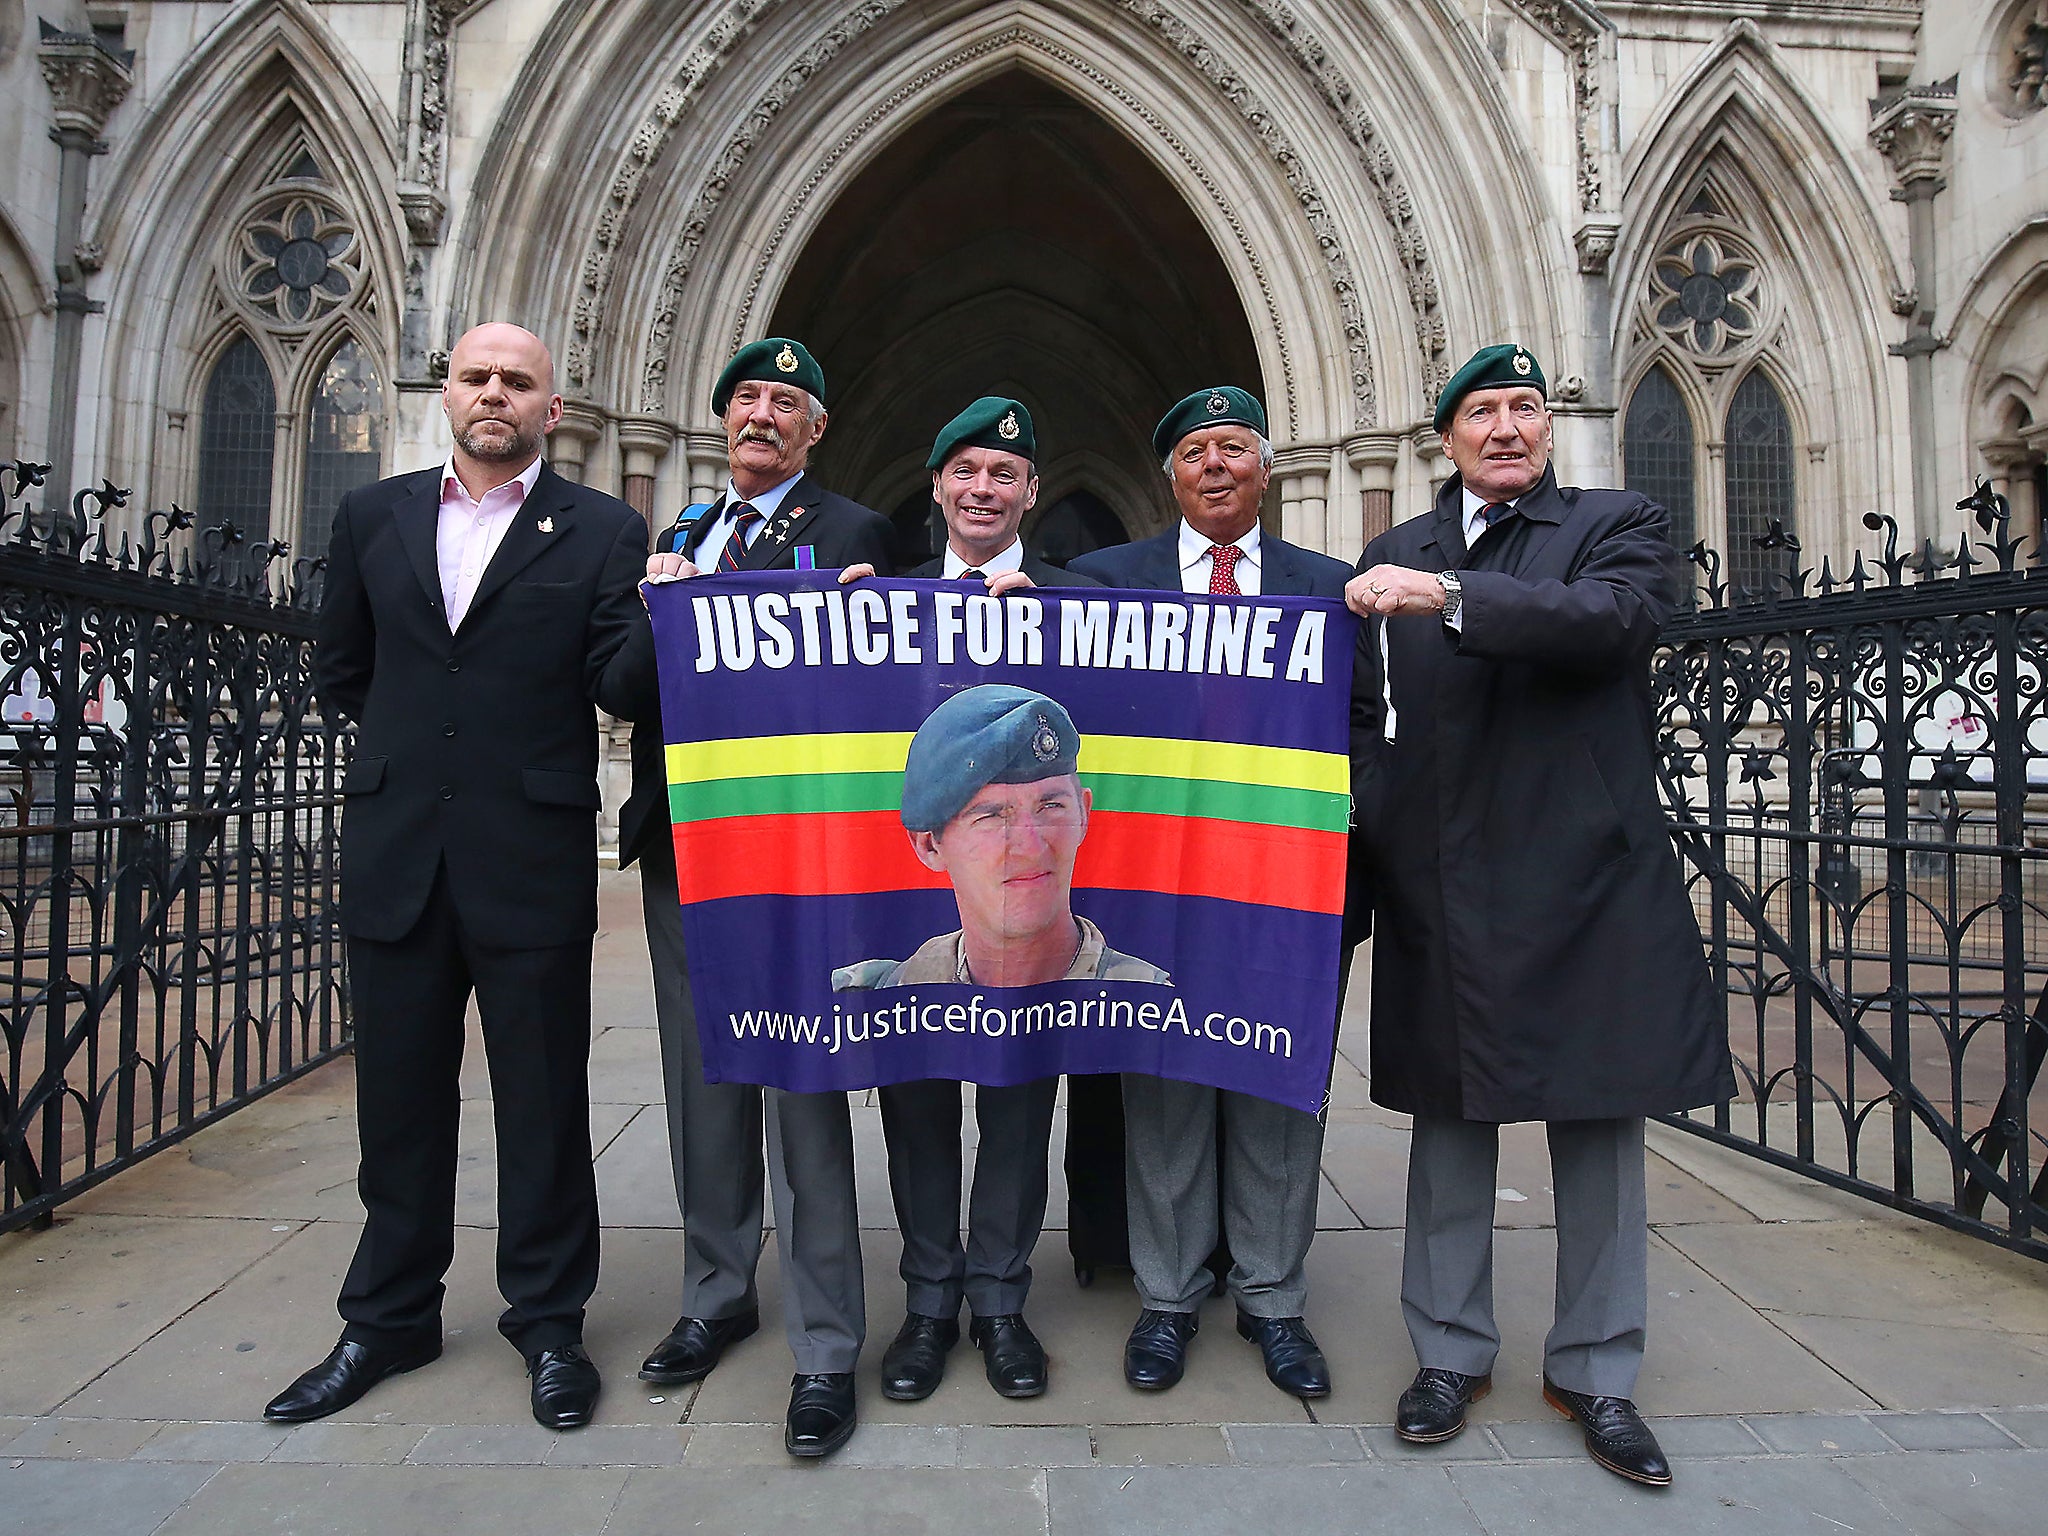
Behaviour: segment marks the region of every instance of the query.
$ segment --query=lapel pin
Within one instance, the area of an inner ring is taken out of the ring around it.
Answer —
[[[544,534],[551,534],[554,530],[554,523],[551,515],[542,517],[538,524],[538,530]]]

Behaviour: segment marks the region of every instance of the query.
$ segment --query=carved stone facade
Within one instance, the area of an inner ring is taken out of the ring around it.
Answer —
[[[58,41],[0,59],[9,99],[33,105],[0,130],[0,434],[31,458],[71,430],[73,478],[109,473],[137,488],[135,507],[204,501],[213,381],[236,337],[263,353],[277,398],[271,533],[301,539],[325,513],[311,422],[353,424],[353,473],[430,463],[445,450],[435,386],[453,336],[482,317],[517,317],[555,342],[568,409],[555,461],[664,518],[720,478],[708,384],[738,340],[799,326],[823,357],[834,420],[820,466],[915,529],[922,450],[948,396],[982,381],[1026,397],[1047,426],[1043,517],[1064,538],[1143,533],[1170,515],[1144,428],[1177,394],[1228,375],[1264,393],[1279,453],[1272,517],[1287,535],[1350,557],[1372,530],[1417,512],[1449,469],[1427,425],[1438,389],[1466,353],[1506,336],[1537,349],[1556,384],[1560,467],[1590,484],[1622,480],[1632,402],[1665,438],[1643,446],[1706,540],[1736,537],[1755,484],[1790,484],[1799,534],[1814,554],[1846,545],[1869,509],[1953,538],[1953,501],[1988,472],[2036,519],[2048,393],[2047,11],[2039,0],[1960,0],[1931,28],[1913,0],[1053,0],[246,0],[224,7],[73,2],[45,7]],[[57,260],[60,127],[101,145],[76,237]],[[82,339],[75,400],[45,399],[62,290]]]

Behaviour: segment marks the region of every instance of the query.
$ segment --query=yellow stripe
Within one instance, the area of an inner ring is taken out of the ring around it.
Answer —
[[[1166,738],[1091,735],[1083,738],[1080,771],[1259,785],[1349,794],[1349,763],[1344,754],[1246,744]],[[671,785],[739,778],[826,773],[903,772],[912,735],[904,731],[755,737],[667,745],[667,775]]]

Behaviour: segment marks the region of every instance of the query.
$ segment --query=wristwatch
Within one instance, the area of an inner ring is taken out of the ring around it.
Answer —
[[[1462,582],[1457,572],[1438,572],[1436,577],[1444,593],[1444,601],[1439,614],[1446,625],[1455,623],[1462,606]]]

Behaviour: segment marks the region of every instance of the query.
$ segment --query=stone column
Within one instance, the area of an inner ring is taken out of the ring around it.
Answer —
[[[631,415],[618,418],[617,432],[622,458],[622,496],[648,520],[651,528],[656,524],[653,504],[655,473],[660,462],[668,453],[677,436],[676,428],[664,420],[648,415]]]
[[[1272,470],[1280,488],[1281,506],[1280,536],[1288,542],[1319,552],[1328,548],[1327,500],[1331,450],[1328,444],[1300,443],[1277,449]]]
[[[605,434],[606,418],[596,406],[584,401],[565,401],[561,418],[550,438],[548,460],[557,472],[576,483],[588,483],[586,471],[592,446]]]
[[[1890,163],[1898,184],[1891,197],[1908,205],[1911,286],[1896,306],[1909,317],[1906,339],[1889,350],[1906,361],[1916,530],[1922,538],[1943,534],[1945,518],[1938,486],[1933,356],[1944,344],[1933,329],[1937,310],[1934,199],[1945,187],[1946,150],[1954,129],[1956,77],[1928,86],[1910,86],[1872,101],[1871,141]]]
[[[727,443],[723,432],[691,432],[683,435],[689,483],[688,503],[710,502],[722,493],[730,472]]]
[[[109,150],[100,132],[132,84],[133,51],[111,52],[89,34],[69,34],[41,20],[40,65],[54,104],[55,125],[49,134],[61,151],[54,259],[56,316],[47,453],[52,467],[47,483],[47,503],[59,517],[67,516],[73,481],[84,319],[105,307],[87,297],[85,279],[98,268],[97,252],[80,248],[90,159]]]
[[[429,294],[433,259],[442,237],[447,207],[446,141],[453,45],[452,27],[460,0],[406,0],[406,34],[399,111],[404,159],[397,190],[407,232],[406,267],[400,325],[399,378],[412,381],[436,380]]]
[[[1429,495],[1432,500],[1455,471],[1455,466],[1444,452],[1441,437],[1431,426],[1416,428],[1409,441],[1428,480]]]
[[[1400,436],[1393,432],[1376,432],[1355,435],[1344,442],[1347,461],[1360,480],[1360,550],[1392,526],[1395,471],[1399,462]]]

